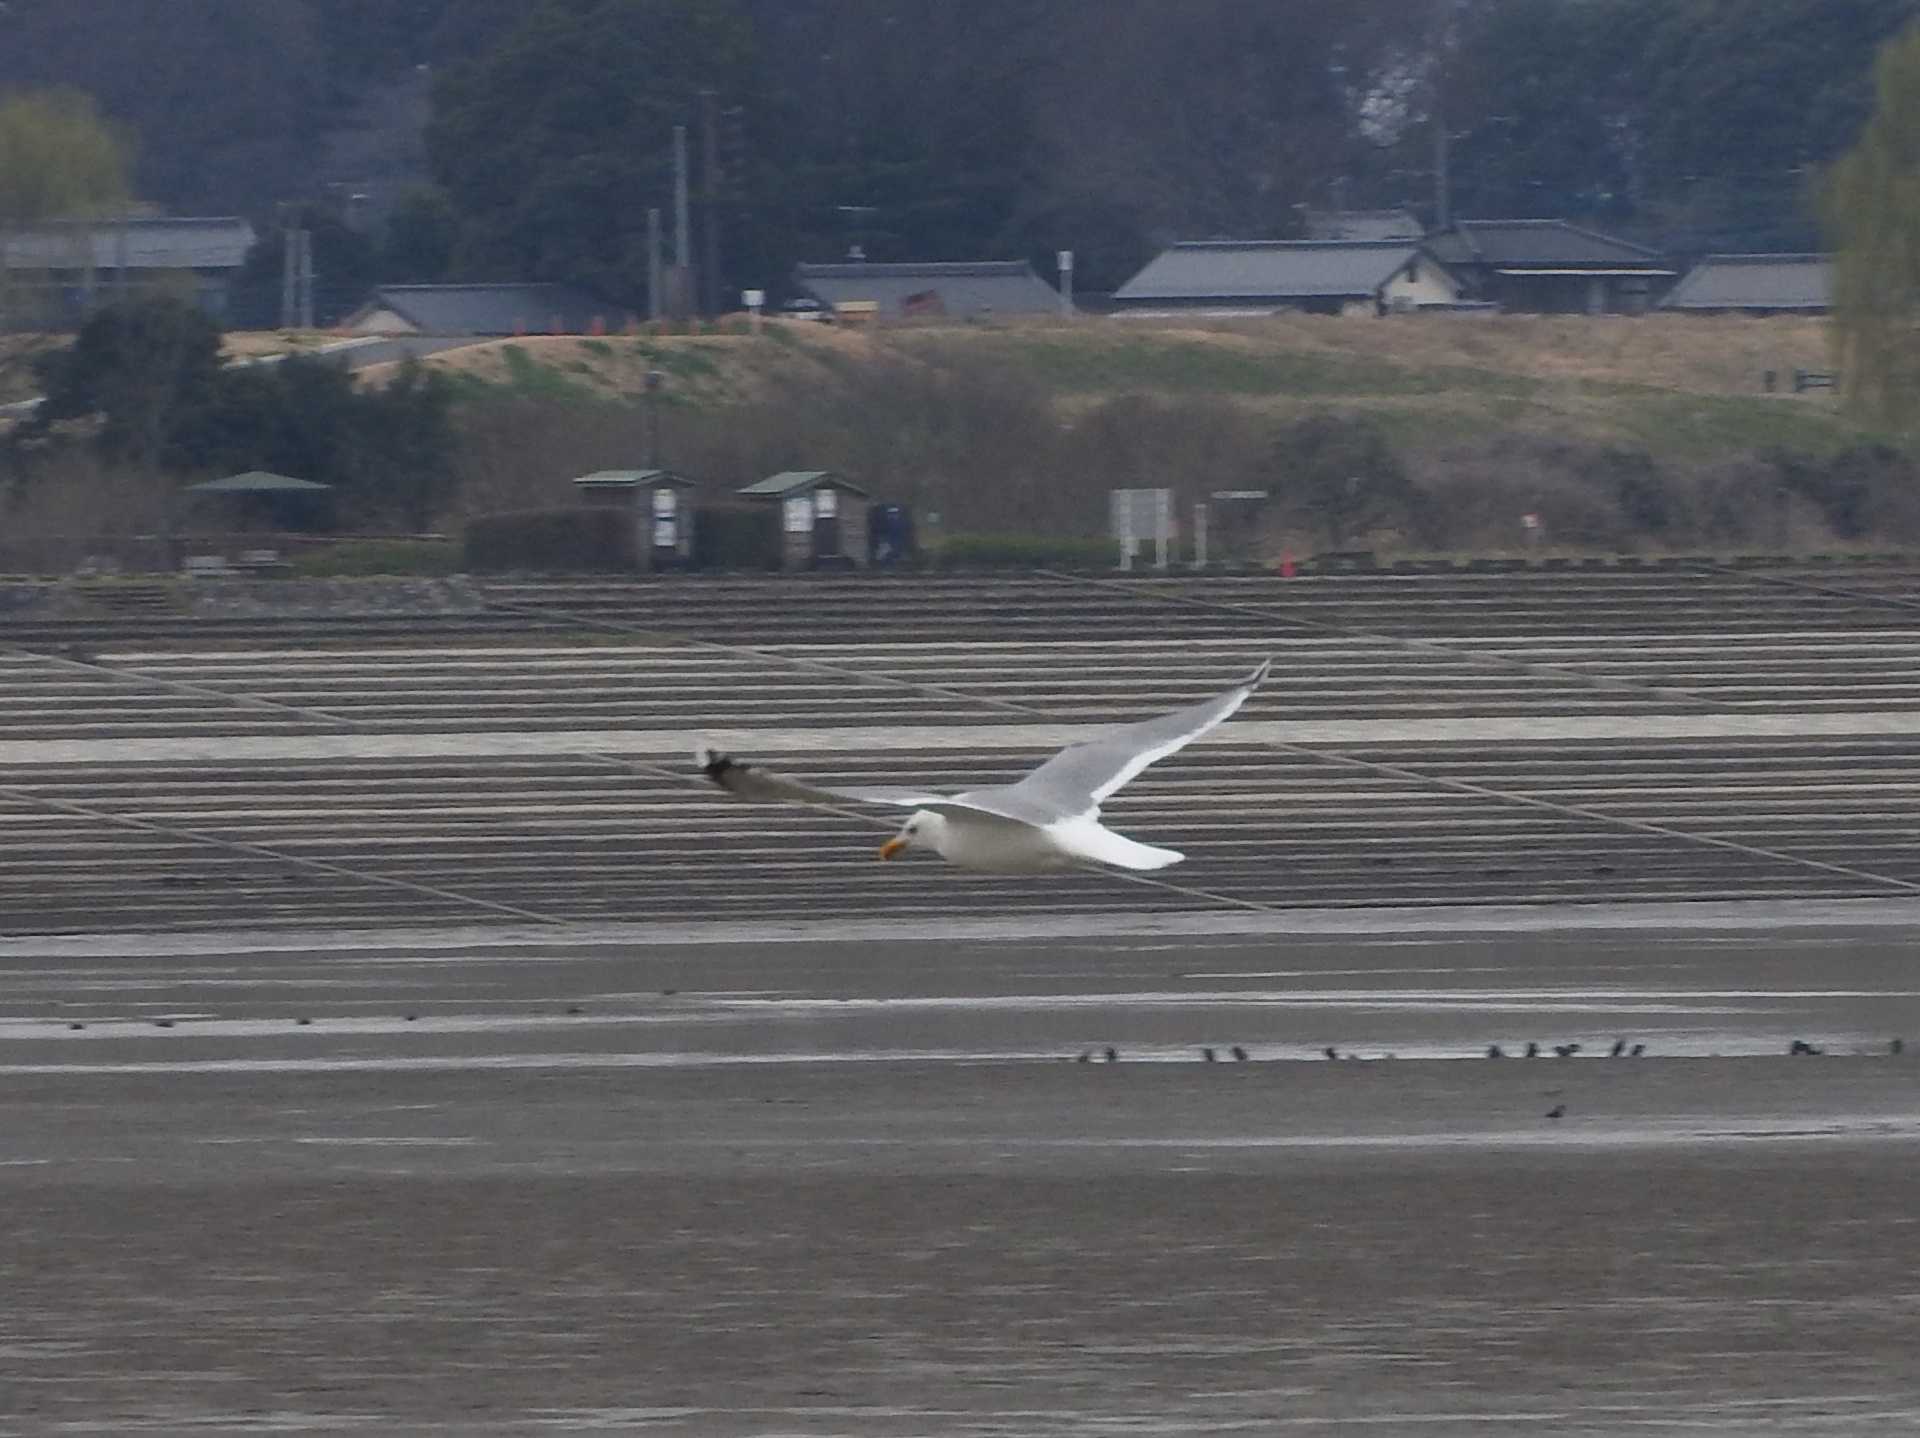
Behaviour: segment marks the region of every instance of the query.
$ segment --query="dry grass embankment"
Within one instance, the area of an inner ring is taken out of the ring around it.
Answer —
[[[1834,506],[1817,495],[1802,514],[1769,507],[1763,527],[1744,493],[1769,481],[1766,456],[1807,455],[1816,465],[1873,438],[1841,415],[1832,393],[1764,393],[1763,373],[1825,368],[1828,342],[1822,320],[1701,317],[1414,316],[1366,319],[1286,315],[1246,321],[1045,320],[1020,324],[900,326],[864,332],[785,322],[753,335],[528,337],[454,351],[430,359],[480,402],[467,408],[466,511],[571,503],[568,475],[635,462],[647,443],[640,399],[648,370],[667,374],[660,405],[662,460],[710,483],[714,496],[779,468],[829,467],[970,532],[1092,534],[1104,526],[1105,490],[1116,485],[1172,485],[1183,506],[1216,488],[1287,488],[1291,471],[1274,446],[1289,423],[1325,410],[1366,419],[1386,436],[1424,500],[1396,528],[1398,541],[1422,547],[1507,544],[1519,513],[1545,513],[1557,541],[1579,546],[1750,544],[1824,534]],[[1890,513],[1853,504],[1843,517],[1850,540]]]
[[[1837,414],[1830,392],[1764,394],[1763,374],[1774,370],[1784,390],[1794,368],[1825,369],[1830,361],[1825,322],[1815,318],[1498,316],[1414,316],[1369,320],[1283,314],[1245,321],[1084,319],[987,326],[944,325],[851,331],[806,324],[770,323],[760,339],[741,333],[679,336],[533,337],[497,341],[436,355],[428,363],[481,391],[558,400],[638,401],[648,370],[663,370],[675,405],[730,406],[827,388],[857,371],[892,368],[984,372],[1031,389],[1069,420],[1119,396],[1222,400],[1252,414],[1283,419],[1326,406],[1370,414],[1404,443],[1515,432],[1701,458],[1758,443],[1829,450],[1859,437]]]

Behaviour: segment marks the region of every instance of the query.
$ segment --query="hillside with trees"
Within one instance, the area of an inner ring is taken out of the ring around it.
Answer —
[[[282,204],[312,204],[364,185],[387,197],[382,278],[566,278],[594,284],[629,304],[641,294],[640,239],[647,207],[667,207],[670,126],[690,125],[700,160],[708,90],[719,166],[712,193],[696,165],[695,206],[717,217],[724,284],[780,284],[795,259],[833,259],[857,243],[875,260],[1082,255],[1082,285],[1109,288],[1166,240],[1224,235],[1282,237],[1299,232],[1303,207],[1411,207],[1431,221],[1443,198],[1455,215],[1550,216],[1585,222],[1680,252],[1814,247],[1812,184],[1865,120],[1877,47],[1920,11],[1918,0],[1182,0],[496,0],[10,0],[0,58],[0,86],[83,90],[134,142],[133,191],[176,212],[245,213],[268,229]]]
[[[1838,326],[1851,397],[1768,393],[1762,377],[1831,366],[1828,326],[1818,319],[1392,317],[1377,323],[1288,315],[1245,325],[1054,322],[843,333],[814,325],[502,343],[359,384],[317,363],[222,369],[217,332],[183,306],[101,311],[75,346],[33,360],[49,403],[4,446],[8,516],[17,529],[150,524],[178,484],[233,468],[279,468],[334,483],[352,524],[451,531],[475,514],[569,500],[568,477],[650,452],[657,422],[668,457],[719,493],[780,467],[838,467],[975,541],[1013,533],[1092,541],[1114,483],[1174,483],[1186,505],[1217,489],[1271,489],[1290,544],[1447,551],[1550,541],[1577,551],[1920,543],[1920,476],[1910,455],[1915,277],[1906,190],[1917,167],[1913,38],[1886,47],[1920,0],[1357,0],[1339,7],[1299,0],[981,0],[965,8],[919,0],[245,0],[113,0],[125,33],[91,50],[81,43],[98,0],[14,0],[9,23],[49,43],[0,62],[73,88],[0,111],[13,134],[57,157],[55,121],[118,125],[133,179],[109,163],[65,207],[78,214],[133,193],[185,208],[267,208],[249,276],[267,286],[279,270],[277,215],[301,217],[325,269],[356,280],[564,279],[643,305],[645,211],[668,205],[668,135],[680,123],[694,134],[696,233],[719,251],[717,295],[857,245],[875,260],[1080,252],[1087,285],[1110,284],[1170,237],[1298,234],[1308,208],[1405,206],[1419,214],[1554,214],[1685,250],[1817,248],[1819,196],[1841,255]],[[348,223],[319,182],[344,155],[389,165],[391,203],[372,229]],[[209,53],[188,81],[154,21],[161,9]],[[141,42],[176,115],[132,83]],[[48,211],[28,186],[8,200],[15,225]]]

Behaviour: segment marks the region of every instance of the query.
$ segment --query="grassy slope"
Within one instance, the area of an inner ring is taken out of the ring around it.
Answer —
[[[1679,459],[1776,444],[1822,452],[1857,439],[1861,432],[1838,416],[1831,394],[1764,396],[1761,374],[1827,366],[1826,327],[1820,319],[1656,316],[1642,318],[1415,316],[1363,320],[1293,315],[1255,321],[1174,323],[1105,319],[999,327],[942,326],[855,333],[811,325],[770,324],[765,335],[527,337],[447,352],[429,362],[476,390],[498,388],[535,396],[637,402],[649,369],[665,371],[676,403],[750,402],[776,373],[828,382],[837,370],[852,364],[990,365],[1048,392],[1067,414],[1120,394],[1211,395],[1281,416],[1327,405],[1367,411],[1405,442],[1432,441],[1506,428],[1641,446]],[[18,336],[0,343],[0,402],[33,392],[25,355],[45,342]],[[229,336],[229,353],[250,354],[306,349],[328,336]]]
[[[716,403],[752,400],[773,373],[816,375],[822,383],[849,364],[989,365],[1047,391],[1065,414],[1121,394],[1210,395],[1279,416],[1329,406],[1372,413],[1401,439],[1430,441],[1506,429],[1642,446],[1659,455],[1689,458],[1773,444],[1824,452],[1863,436],[1838,414],[1830,393],[1763,395],[1761,373],[1827,366],[1826,326],[1818,319],[1655,316],[1642,318],[1413,316],[1366,320],[1284,315],[1266,320],[1208,324],[1093,319],[1026,326],[905,328],[866,334],[799,325],[770,326],[766,335],[577,338],[533,337],[454,351],[431,361],[474,387],[500,387],[525,394],[637,401],[648,369],[665,370],[677,402]]]

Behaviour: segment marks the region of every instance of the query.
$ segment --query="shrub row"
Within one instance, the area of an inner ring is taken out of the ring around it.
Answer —
[[[632,570],[637,567],[636,534],[630,517],[618,509],[598,507],[514,511],[474,517],[465,527],[463,558],[468,572],[496,572],[518,570],[549,572],[602,572]]]

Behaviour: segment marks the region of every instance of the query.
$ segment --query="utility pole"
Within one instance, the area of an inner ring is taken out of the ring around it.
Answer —
[[[674,264],[670,283],[669,312],[674,319],[686,318],[692,307],[690,220],[689,213],[687,133],[685,125],[675,125],[673,129],[674,245]]]
[[[311,244],[311,233],[304,225],[295,223],[282,230],[283,252],[280,324],[282,329],[314,328],[314,271]]]
[[[280,329],[294,329],[297,317],[297,230],[289,226],[282,229],[283,253],[280,316]]]
[[[303,226],[298,232],[299,240],[299,319],[301,328],[310,330],[315,327],[314,281],[315,275],[312,247],[312,232]]]
[[[721,191],[716,91],[702,88],[700,95],[703,133],[704,229],[704,247],[702,282],[703,309],[710,315],[717,315],[721,310],[719,251],[720,196]]]
[[[646,247],[648,270],[648,316],[650,321],[658,321],[664,312],[661,211],[657,206],[647,209],[647,232]]]
[[[645,373],[643,390],[646,433],[646,456],[648,468],[658,470],[659,466],[659,438],[658,395],[666,380],[666,372],[656,369],[650,369]]]
[[[1431,116],[1435,194],[1435,229],[1444,229],[1452,223],[1450,163],[1450,138],[1446,111],[1445,92],[1455,48],[1458,18],[1456,0],[1437,0],[1431,44],[1429,94]]]

